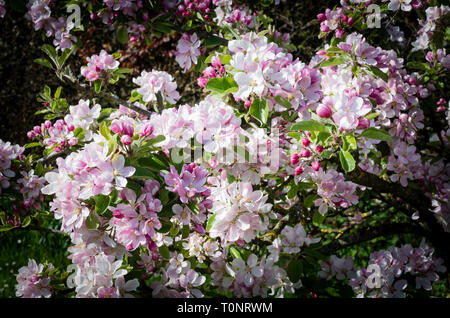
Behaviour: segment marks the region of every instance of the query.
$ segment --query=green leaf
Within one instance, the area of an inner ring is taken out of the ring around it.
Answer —
[[[139,159],[138,161],[141,166],[151,169],[153,171],[158,171],[167,169],[168,167],[165,163],[158,158],[154,156],[150,157],[148,157]]]
[[[335,65],[339,65],[345,63],[345,61],[343,58],[339,57],[332,57],[320,63],[319,67],[321,68],[335,66]]]
[[[209,232],[215,220],[216,216],[216,214],[212,214],[209,218],[207,223],[206,230],[208,232]]]
[[[361,133],[361,137],[369,138],[378,140],[390,142],[393,140],[391,135],[386,131],[381,129],[373,128],[375,127],[371,127],[369,128],[368,128]]]
[[[111,135],[108,127],[106,122],[104,121],[100,123],[99,130],[102,136],[105,137],[106,140],[109,140],[111,137]]]
[[[315,205],[314,204],[315,202],[319,197],[317,194],[311,194],[307,196],[304,201],[304,206],[308,208],[310,208]]]
[[[328,132],[326,126],[314,120],[303,120],[292,125],[290,130],[293,131],[303,130],[306,131],[313,131]]]
[[[97,217],[94,213],[90,213],[88,217],[86,219],[85,224],[88,229],[96,229],[98,227],[99,223],[99,221]]]
[[[214,47],[220,45],[224,45],[228,43],[228,42],[226,39],[218,37],[219,36],[211,36],[207,38],[206,38],[201,45],[202,47],[209,48]]]
[[[368,66],[368,67],[372,74],[370,75],[374,75],[374,77],[383,79],[386,83],[388,81],[389,75],[388,73],[385,73],[378,68],[379,67],[373,66]]]
[[[98,214],[102,215],[106,210],[108,207],[110,203],[110,197],[105,195],[99,195],[96,201],[95,210]]]
[[[184,225],[182,229],[182,238],[184,239],[188,237],[190,232],[190,228],[189,225]]]
[[[274,96],[274,97],[278,104],[285,107],[289,109],[290,107],[291,109],[292,105],[289,101],[284,98],[280,96]]]
[[[94,88],[96,93],[100,93],[102,87],[103,81],[100,79],[98,79],[94,81]]]
[[[29,143],[24,146],[25,149],[31,148],[39,146],[40,146],[42,145],[38,142],[31,142],[33,143]]]
[[[313,216],[313,224],[317,226],[321,225],[325,219],[326,218],[325,215],[323,215],[317,211],[316,211]]]
[[[121,44],[125,44],[128,43],[129,39],[129,37],[128,32],[126,27],[122,27],[117,30],[117,39]]]
[[[72,53],[76,47],[74,46],[70,49],[65,49],[62,53],[60,57],[58,59],[58,64],[61,68],[63,66]]]
[[[230,252],[233,257],[234,258],[238,258],[242,259],[242,257],[240,253],[236,248],[232,247],[230,247]]]
[[[340,161],[343,169],[347,172],[353,171],[355,168],[355,161],[351,154],[347,151],[341,150],[340,153]]]
[[[137,182],[131,180],[127,180],[127,183],[126,187],[135,191],[136,192],[140,191],[141,187]]]
[[[116,152],[118,145],[118,135],[116,134],[115,133],[109,141],[108,148],[108,152],[107,156],[111,155],[109,154],[114,154]]]
[[[161,245],[163,246],[159,247],[159,253],[162,257],[166,259],[170,259],[170,252],[169,248],[165,245]]]
[[[53,65],[46,59],[44,58],[39,58],[34,60],[35,63],[39,64],[51,69],[54,69]]]
[[[343,147],[345,151],[352,150],[356,150],[357,148],[356,140],[355,139],[353,135],[349,134],[343,137],[344,146]]]
[[[14,226],[4,225],[6,226],[0,226],[0,232],[3,232],[8,231],[14,228]]]
[[[303,263],[297,260],[291,260],[287,268],[287,274],[291,282],[296,283],[300,278],[303,272]]]
[[[266,100],[265,99],[261,100],[257,98],[255,98],[252,103],[249,111],[251,115],[257,119],[260,123],[264,125],[267,123],[269,110],[268,112],[268,105]]]
[[[232,77],[224,77],[220,78],[213,78],[209,79],[206,85],[205,89],[219,94],[228,94],[234,92],[238,90],[238,86],[237,84]]]
[[[146,179],[149,178],[153,178],[155,177],[154,174],[149,171],[145,168],[137,166],[134,166],[136,170],[133,176],[133,177],[138,178],[142,178]]]
[[[23,219],[22,224],[22,228],[24,228],[30,225],[31,221],[31,220],[30,216],[27,216]]]

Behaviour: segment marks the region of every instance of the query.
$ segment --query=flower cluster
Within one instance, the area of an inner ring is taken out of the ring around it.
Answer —
[[[9,142],[5,142],[0,139],[0,194],[2,188],[7,188],[11,185],[9,179],[15,176],[15,172],[11,169],[12,165],[12,161],[18,158],[20,159],[25,149],[18,145],[13,145]]]
[[[143,102],[157,102],[157,93],[161,94],[162,98],[166,101],[171,104],[175,104],[178,100],[180,96],[176,89],[177,85],[172,76],[166,72],[153,70],[151,72],[143,71],[141,73],[137,78],[133,78],[133,83],[134,83],[140,86],[136,91],[143,96]]]
[[[39,298],[43,297],[47,298],[51,297],[52,293],[52,287],[50,286],[51,280],[48,276],[47,272],[53,269],[53,265],[51,264],[45,265],[45,271],[43,264],[37,264],[34,259],[29,259],[28,265],[20,268],[16,278],[18,283],[16,287],[16,296],[26,298]]]
[[[197,58],[201,55],[200,46],[201,42],[198,38],[196,33],[191,35],[187,33],[183,33],[183,34],[179,41],[177,45],[175,54],[177,62],[184,71],[185,72],[191,68],[192,64],[197,64]]]
[[[95,81],[100,78],[107,78],[109,73],[113,70],[117,69],[120,63],[111,55],[106,52],[105,50],[101,50],[100,54],[98,55],[95,54],[90,57],[87,57],[87,62],[88,62],[87,66],[81,66],[81,73],[89,82]]]
[[[26,17],[33,22],[35,30],[45,30],[46,37],[54,37],[53,43],[57,49],[63,50],[67,48],[70,49],[76,41],[76,37],[69,32],[74,28],[74,24],[69,22],[63,17],[58,18],[58,19],[51,17],[51,8],[50,8],[52,1],[48,0],[29,0],[27,6],[28,10]]]
[[[437,21],[443,16],[450,12],[450,6],[441,5],[440,7],[436,6],[430,7],[425,10],[426,16],[426,21],[420,20],[419,19],[419,23],[422,27],[417,31],[418,36],[416,40],[412,44],[413,48],[412,51],[425,50],[429,49],[430,41],[436,28]]]

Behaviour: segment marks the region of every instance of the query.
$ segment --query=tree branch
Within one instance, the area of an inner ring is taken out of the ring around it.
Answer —
[[[386,236],[390,236],[396,234],[400,234],[411,233],[418,234],[424,236],[429,236],[429,233],[419,226],[413,224],[405,223],[390,223],[372,227],[368,227],[362,228],[346,236],[332,242],[320,248],[318,252],[328,255],[332,254],[336,251],[343,248],[353,245],[371,240],[378,237]]]

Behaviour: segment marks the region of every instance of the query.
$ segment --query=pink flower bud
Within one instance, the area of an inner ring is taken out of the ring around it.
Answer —
[[[112,212],[114,213],[112,213],[114,217],[119,219],[123,218],[123,214],[121,213],[119,209],[117,209]]]
[[[40,126],[35,126],[33,129],[33,131],[37,134],[41,134],[42,130]]]
[[[318,50],[316,54],[320,56],[323,56],[327,54],[327,51],[323,50]]]
[[[74,145],[78,144],[78,138],[74,137],[74,138],[69,139],[68,144],[71,146],[76,146]]]
[[[361,118],[360,120],[359,118],[357,129],[366,129],[370,127],[370,123],[369,119],[365,118]]]
[[[303,173],[304,170],[303,170],[302,166],[298,166],[296,167],[294,172],[296,176],[297,176]]]
[[[326,15],[323,13],[321,13],[317,15],[317,18],[322,22],[326,20]]]
[[[436,111],[438,112],[442,112],[445,111],[445,107],[441,106],[439,106]]]
[[[62,149],[61,148],[57,146],[57,147],[54,148],[54,151],[57,153],[61,152]]]
[[[290,161],[292,165],[297,165],[299,161],[299,155],[296,153],[295,153],[291,155]]]
[[[341,29],[337,29],[335,33],[336,38],[342,38],[344,35],[344,31]]]
[[[320,168],[320,164],[319,162],[315,162],[312,164],[312,168],[314,171],[318,171]]]
[[[215,68],[220,68],[222,66],[221,61],[219,56],[216,55],[211,57],[211,65]]]
[[[324,24],[321,24],[320,26],[320,30],[323,32],[329,32],[330,30],[328,26]]]
[[[307,158],[311,156],[311,152],[308,149],[304,148],[300,150],[300,156],[304,158]]]
[[[49,128],[52,126],[52,123],[48,120],[47,119],[44,123],[44,127],[48,129]]]
[[[252,102],[252,100],[247,100],[244,104],[244,106],[249,108],[251,106]]]
[[[444,102],[446,102],[444,98],[440,98],[437,103],[438,106],[440,106],[444,104],[446,103]]]
[[[345,14],[343,17],[342,15],[342,19],[341,17],[342,21],[344,21],[344,22],[348,20],[348,18]]]
[[[308,147],[310,145],[311,141],[307,138],[303,138],[302,143],[305,147]]]
[[[75,127],[74,126],[70,124],[70,125],[67,126],[68,130],[70,131],[74,131]]]
[[[209,78],[213,78],[216,77],[216,73],[215,69],[211,66],[210,66],[206,68],[205,68],[202,73],[205,77]]]
[[[330,107],[326,105],[322,104],[321,104],[317,107],[316,111],[317,115],[322,118],[328,118],[332,115],[332,111]]]
[[[348,26],[350,26],[354,23],[354,19],[351,17],[347,19],[349,20],[347,22]]]
[[[316,151],[320,153],[322,152],[324,148],[323,147],[322,145],[317,145],[316,147]]]
[[[208,81],[209,80],[205,77],[200,77],[197,79],[197,83],[201,88],[205,88]]]
[[[35,135],[34,131],[29,131],[28,133],[27,131],[27,136],[29,139],[33,139],[35,136]]]
[[[122,144],[126,145],[130,145],[132,142],[132,137],[128,135],[123,135],[120,140],[121,140]]]
[[[142,15],[143,22],[144,21],[148,21],[150,18],[148,12],[144,12]]]

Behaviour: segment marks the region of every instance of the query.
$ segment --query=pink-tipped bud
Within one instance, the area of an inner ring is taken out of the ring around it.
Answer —
[[[305,147],[308,147],[310,145],[311,141],[307,138],[303,138],[302,143]]]
[[[123,135],[120,140],[121,140],[122,144],[126,145],[130,145],[132,142],[132,137],[128,135]]]
[[[366,129],[370,127],[370,123],[369,119],[365,118],[361,118],[360,120],[359,118],[357,129]]]
[[[68,144],[71,146],[76,146],[74,145],[78,144],[78,138],[74,137],[74,138],[69,139]]]
[[[67,127],[69,131],[74,131],[75,127],[71,124],[67,126]]]
[[[292,165],[297,165],[299,161],[299,155],[296,153],[295,153],[291,155],[290,161]]]
[[[315,148],[317,152],[321,153],[324,149],[322,145],[317,145],[316,148]]]
[[[303,173],[304,170],[303,170],[302,166],[297,166],[295,169],[294,174],[295,172],[295,176],[297,176]]]
[[[251,106],[252,102],[252,100],[247,100],[244,104],[245,107],[249,108]]]
[[[114,210],[112,214],[113,214],[114,217],[119,219],[123,218],[123,216],[119,209],[115,209],[117,210]]]
[[[446,102],[444,98],[440,98],[437,103],[438,106],[440,106],[444,104],[446,103],[444,102]]]
[[[342,21],[344,21],[344,22],[348,20],[348,18],[345,14],[343,17],[342,15],[342,19],[341,17]]]
[[[319,162],[315,162],[312,164],[312,168],[314,171],[318,171],[320,168],[320,164]]]
[[[216,55],[217,56],[212,56],[211,59],[211,65],[215,68],[220,68],[222,66],[221,62],[220,57]]]
[[[322,104],[321,104],[317,107],[316,111],[317,115],[322,118],[328,118],[332,115],[332,111],[330,107],[326,105]]]
[[[354,19],[351,17],[347,19],[349,20],[347,22],[348,26],[350,26],[354,23]]]
[[[35,135],[34,131],[29,131],[28,133],[27,131],[27,136],[29,139],[33,139],[35,136]]]
[[[321,13],[317,15],[317,18],[322,22],[326,20],[326,15],[323,13]]]
[[[57,147],[54,148],[54,151],[57,153],[61,152],[62,149],[61,148],[57,146]]]
[[[438,112],[442,112],[445,111],[445,107],[441,106],[439,106],[436,111]]]
[[[52,123],[48,120],[47,119],[44,123],[44,127],[47,129],[51,127],[52,125]]]
[[[311,156],[311,152],[308,149],[304,148],[300,150],[300,156],[304,158],[307,158]]]
[[[323,56],[327,54],[327,51],[323,50],[318,50],[316,54],[320,56]]]
[[[209,80],[205,77],[200,77],[197,79],[197,83],[201,88],[205,88],[208,81]]]
[[[341,29],[337,29],[335,33],[336,38],[342,38],[344,35],[344,31]]]

